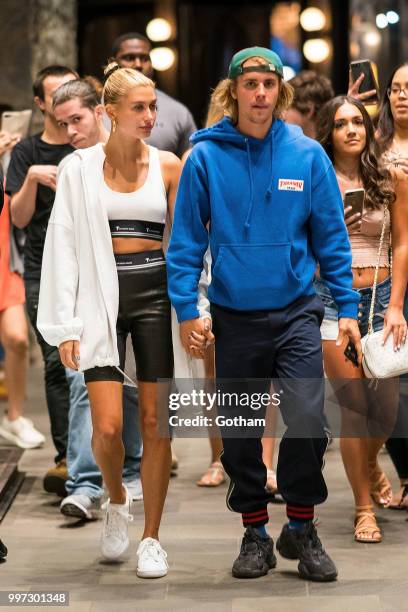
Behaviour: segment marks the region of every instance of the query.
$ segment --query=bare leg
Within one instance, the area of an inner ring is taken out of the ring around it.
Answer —
[[[368,452],[367,440],[363,438],[340,438],[340,448],[347,477],[351,485],[356,506],[367,506],[371,504],[368,462],[367,458]]]
[[[362,437],[344,437],[343,432],[340,439],[340,448],[347,477],[352,488],[356,506],[367,506],[371,503],[368,460],[368,438]],[[361,369],[354,366],[344,355],[345,344],[337,348],[334,341],[324,341],[323,345],[325,372],[330,379],[363,379],[363,373]],[[356,388],[349,390],[349,395],[345,394],[340,400],[342,408],[343,431],[353,429],[353,420],[355,415],[355,422],[357,428],[359,419],[364,419],[364,413],[366,401],[363,385],[359,390],[356,383]],[[361,410],[362,414],[358,412],[354,412],[354,408]]]
[[[158,438],[157,422],[157,399],[158,387],[156,383],[138,381],[139,397],[139,406],[143,447],[143,454],[141,464],[141,475],[145,516],[145,527],[142,539],[150,537],[157,539],[170,476],[171,464],[171,451],[169,438]]]
[[[0,314],[0,336],[1,342],[5,350],[5,371],[9,395],[8,410],[8,416],[9,420],[14,420],[23,415],[24,402],[26,398],[27,364],[28,342],[28,328],[23,305],[16,305],[7,309]]]
[[[276,432],[278,412],[276,406],[269,405],[266,410],[266,423],[265,427],[266,435],[262,438],[263,456],[262,454],[263,462],[268,470],[273,470],[274,455],[276,442]],[[271,387],[271,396],[273,393],[273,387]]]
[[[208,383],[208,389],[212,391],[213,390],[215,375],[215,358],[214,345],[210,345],[205,352],[204,359],[204,365],[206,382]],[[211,450],[211,463],[218,462],[220,461],[220,456],[222,452],[223,448],[222,440],[220,435],[212,435],[213,427],[210,431],[209,439]]]
[[[263,462],[268,470],[274,470],[273,464],[275,447],[275,437],[263,437],[262,440],[263,453],[262,454]]]
[[[122,404],[122,383],[110,381],[87,382],[88,395],[90,400],[93,430],[92,449],[97,463],[100,469],[112,503],[117,504],[124,504],[126,500],[125,492],[122,483],[122,474],[125,454],[122,439],[123,411]]]
[[[219,437],[210,437],[209,439],[211,450],[211,463],[218,462],[220,461],[220,457],[223,449],[222,439]]]
[[[388,506],[392,501],[393,497],[393,493],[391,485],[387,477],[381,468],[378,462],[378,454],[382,446],[386,441],[387,438],[370,438],[368,441],[368,460],[369,466],[370,488],[372,497],[379,506]]]

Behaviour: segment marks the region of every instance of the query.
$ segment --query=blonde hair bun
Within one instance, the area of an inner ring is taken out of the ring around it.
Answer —
[[[111,62],[104,68],[104,76],[106,77],[106,81],[112,73],[120,68],[119,64],[115,61]]]
[[[116,60],[108,64],[104,70],[104,73],[106,78],[103,90],[103,98],[104,104],[117,104],[121,98],[127,95],[128,91],[136,86],[156,88],[153,81],[138,70],[132,68],[120,67]]]

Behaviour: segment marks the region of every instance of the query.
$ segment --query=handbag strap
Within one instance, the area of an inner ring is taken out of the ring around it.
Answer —
[[[372,290],[372,295],[369,314],[368,325],[368,334],[373,334],[373,326],[374,310],[376,293],[379,268],[380,261],[384,238],[386,224],[388,212],[388,205],[384,205],[384,214],[381,234],[376,266],[375,270],[374,279]],[[391,275],[392,273],[392,250],[391,252]]]

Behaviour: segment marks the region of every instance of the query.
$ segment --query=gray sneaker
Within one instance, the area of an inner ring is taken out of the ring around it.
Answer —
[[[67,496],[61,503],[60,508],[60,512],[65,516],[74,517],[80,519],[84,519],[91,520],[94,518],[92,512],[95,507],[94,501],[86,495],[82,494],[74,495]]]
[[[129,492],[132,501],[138,501],[143,500],[143,495],[142,486],[140,478],[137,478],[131,481],[126,481],[125,484]]]

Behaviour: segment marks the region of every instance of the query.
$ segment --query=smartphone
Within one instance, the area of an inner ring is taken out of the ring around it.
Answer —
[[[362,219],[363,214],[364,202],[365,190],[362,188],[358,188],[356,189],[350,189],[345,191],[344,200],[344,207],[347,208],[351,206],[351,210],[348,214],[349,217],[357,213],[360,213]]]
[[[352,342],[349,342],[344,352],[344,354],[348,360],[350,360],[357,368],[358,366],[358,357],[357,352],[355,346]]]
[[[11,134],[19,134],[21,138],[25,138],[28,134],[29,129],[32,115],[32,110],[25,110],[23,111],[6,111],[2,113],[1,118],[1,130],[7,132]]]
[[[355,82],[363,72],[364,78],[359,88],[359,93],[364,93],[373,90],[377,90],[374,95],[363,101],[366,104],[371,104],[379,102],[380,99],[379,94],[379,89],[370,60],[366,59],[350,62],[350,68],[353,82]]]

